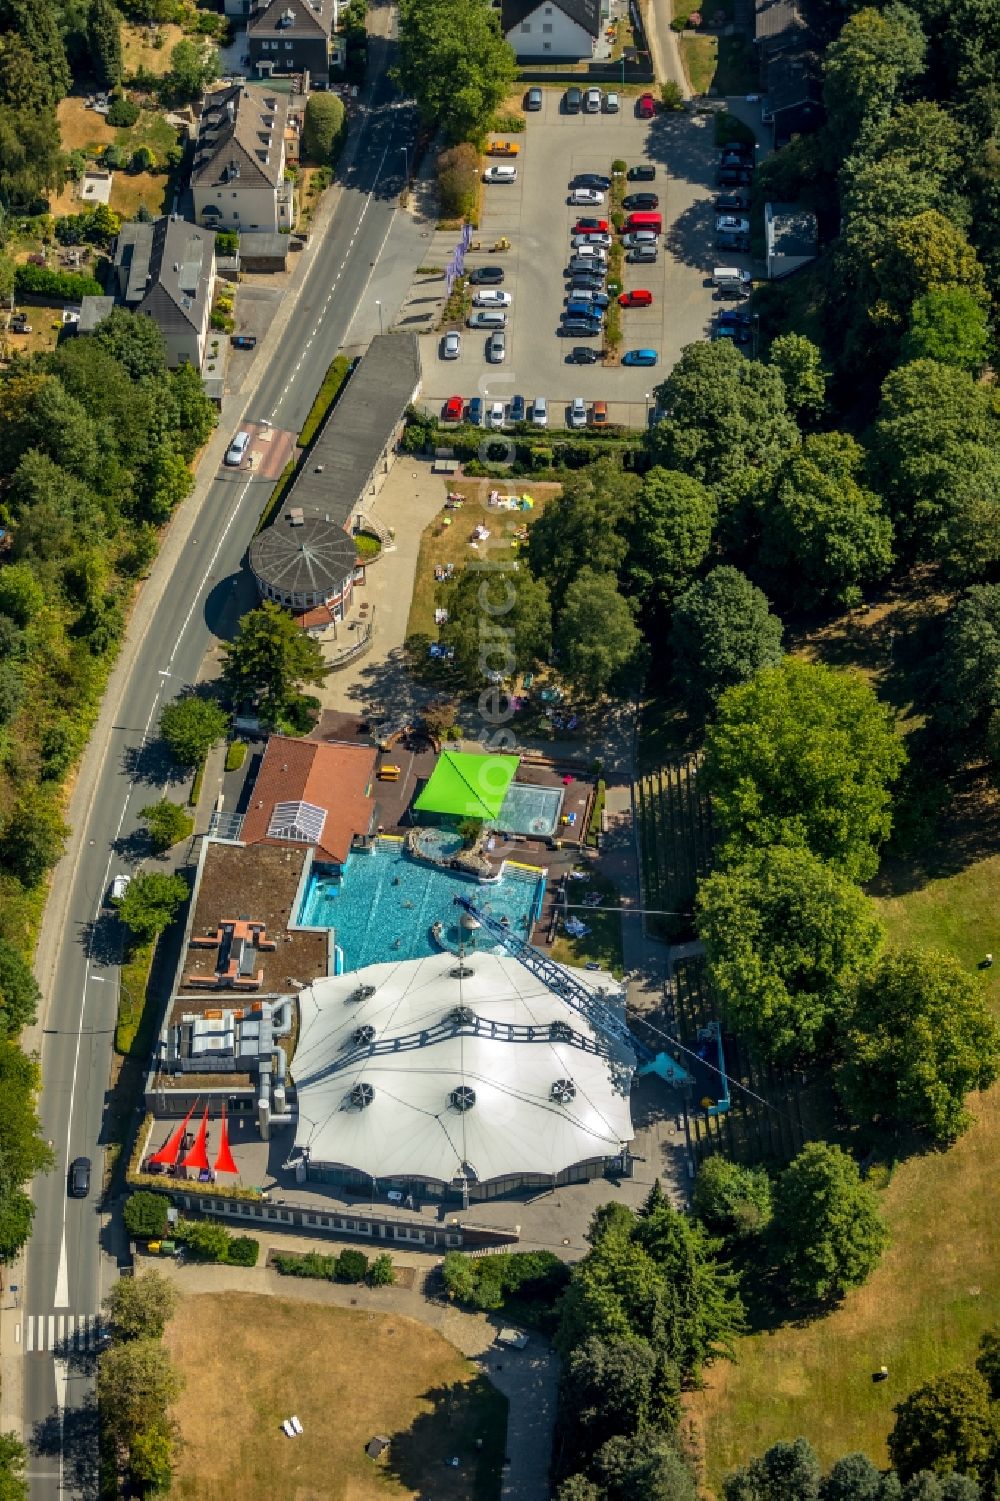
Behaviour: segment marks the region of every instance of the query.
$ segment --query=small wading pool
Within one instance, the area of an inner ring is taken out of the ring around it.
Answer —
[[[497,828],[506,833],[545,838],[556,833],[564,797],[564,789],[560,787],[543,787],[511,782],[496,822]]]
[[[461,941],[470,942],[470,935],[459,928],[462,910],[453,904],[456,893],[471,898],[493,916],[507,919],[512,932],[526,939],[541,908],[545,884],[544,874],[508,867],[499,883],[485,885],[462,875],[407,858],[401,843],[382,839],[371,854],[353,852],[340,875],[333,867],[313,865],[296,919],[302,926],[335,929],[335,941],[343,952],[346,972],[374,963],[428,956],[442,949],[429,932],[439,922],[444,948],[457,948]],[[471,946],[496,947],[480,933],[471,935]]]

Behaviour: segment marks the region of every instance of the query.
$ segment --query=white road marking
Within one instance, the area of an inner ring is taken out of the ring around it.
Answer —
[[[99,1315],[64,1315],[26,1314],[23,1321],[25,1353],[66,1352],[73,1351],[80,1353],[97,1350],[102,1327]]]
[[[168,661],[168,666],[173,663],[175,656],[195,610],[201,601],[202,592],[214,568],[222,547],[237,516],[240,508],[253,479],[252,474],[237,501],[234,509],[228,520],[203,576],[199,584]]]

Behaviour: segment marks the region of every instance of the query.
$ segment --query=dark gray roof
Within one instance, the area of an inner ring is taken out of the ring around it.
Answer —
[[[271,0],[269,4],[264,0],[249,20],[248,31],[254,37],[300,37],[330,36],[333,22],[333,0]]]
[[[275,233],[264,231],[242,231],[239,236],[240,255],[245,258],[264,258],[286,260],[289,254],[290,238],[288,234]]]
[[[821,108],[823,99],[821,62],[816,54],[808,52],[783,53],[770,61],[767,68],[766,111],[771,117],[785,110],[805,105]]]
[[[301,506],[307,515],[327,516],[341,526],[345,526],[374,473],[392,433],[420,386],[420,358],[416,336],[411,333],[381,335],[373,340],[319,434],[286,499],[287,506]]]
[[[595,38],[600,35],[602,26],[600,0],[550,0],[556,7]],[[541,7],[542,0],[502,0],[501,11],[501,27],[504,35],[519,25]]]
[[[818,250],[818,227],[815,213],[795,203],[772,202],[765,205],[765,227],[768,255],[799,258],[816,256]]]
[[[805,40],[808,28],[798,0],[756,0],[755,19],[755,39],[767,52]]]
[[[81,310],[76,329],[77,333],[91,333],[113,311],[115,304],[114,298],[110,296],[84,296],[81,300]]]
[[[149,311],[163,328],[179,328],[189,325],[200,331],[204,323],[214,259],[214,232],[201,229],[175,216],[164,216],[152,223],[130,222],[123,224],[116,240],[114,263],[120,298],[129,309]]]
[[[239,84],[215,91],[207,96],[199,125],[191,176],[192,187],[209,187],[232,183],[244,187],[276,187],[280,181],[283,169],[283,139],[288,110],[288,97],[271,88]]]
[[[279,593],[327,598],[340,592],[345,582],[352,577],[357,554],[356,545],[339,524],[316,517],[293,517],[287,509],[278,520],[253,539],[249,554],[250,567],[256,578]]]

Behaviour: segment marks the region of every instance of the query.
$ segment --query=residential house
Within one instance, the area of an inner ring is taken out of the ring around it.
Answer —
[[[767,69],[767,83],[762,106],[762,120],[772,127],[774,149],[786,144],[793,136],[817,130],[825,120],[822,84],[822,69],[819,57],[810,51],[780,53],[769,61]]]
[[[817,218],[813,212],[794,203],[766,202],[764,208],[764,219],[767,274],[769,279],[776,280],[788,275],[813,261],[818,254],[819,240]]]
[[[191,177],[195,220],[209,229],[273,234],[291,228],[293,217],[293,184],[285,179],[285,140],[289,97],[272,89],[239,84],[218,89],[207,96],[199,125]]]
[[[760,59],[763,76],[771,59],[782,53],[800,51],[812,44],[812,37],[799,0],[756,0],[755,15],[755,42]],[[766,77],[762,76],[762,83],[766,88]]]
[[[314,82],[326,82],[329,73],[331,37],[337,23],[337,0],[261,0],[250,15],[247,34],[249,55],[253,69],[262,76],[308,73]]]
[[[116,305],[153,318],[165,338],[168,365],[190,364],[201,370],[206,352],[216,271],[214,234],[172,215],[149,223],[129,222],[123,224],[116,239],[113,262],[113,281],[107,297],[83,297],[77,332],[90,332]]]
[[[602,30],[601,0],[501,0],[501,30],[519,60],[574,61],[593,57],[595,43]]]

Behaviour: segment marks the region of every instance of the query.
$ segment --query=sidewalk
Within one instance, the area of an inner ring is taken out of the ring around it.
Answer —
[[[525,1353],[495,1346],[497,1324],[481,1313],[472,1313],[427,1297],[424,1288],[437,1260],[407,1251],[398,1264],[409,1266],[419,1262],[413,1286],[376,1289],[282,1276],[264,1265],[269,1247],[265,1241],[261,1247],[261,1264],[254,1268],[187,1263],[180,1265],[169,1259],[137,1257],[136,1274],[153,1267],[174,1282],[185,1297],[234,1291],[409,1317],[432,1327],[470,1359],[507,1398],[509,1405],[507,1451],[510,1463],[505,1467],[501,1494],[505,1501],[549,1501],[548,1470],[555,1418],[558,1375],[558,1360],[542,1337],[533,1334]],[[325,1240],[321,1244],[303,1237],[282,1236],[278,1248],[284,1251],[320,1249],[325,1255],[342,1248]]]
[[[693,96],[681,59],[676,35],[671,28],[672,12],[671,0],[646,0],[641,9],[655,78],[658,83],[672,81],[678,85],[685,100],[690,100]]]

